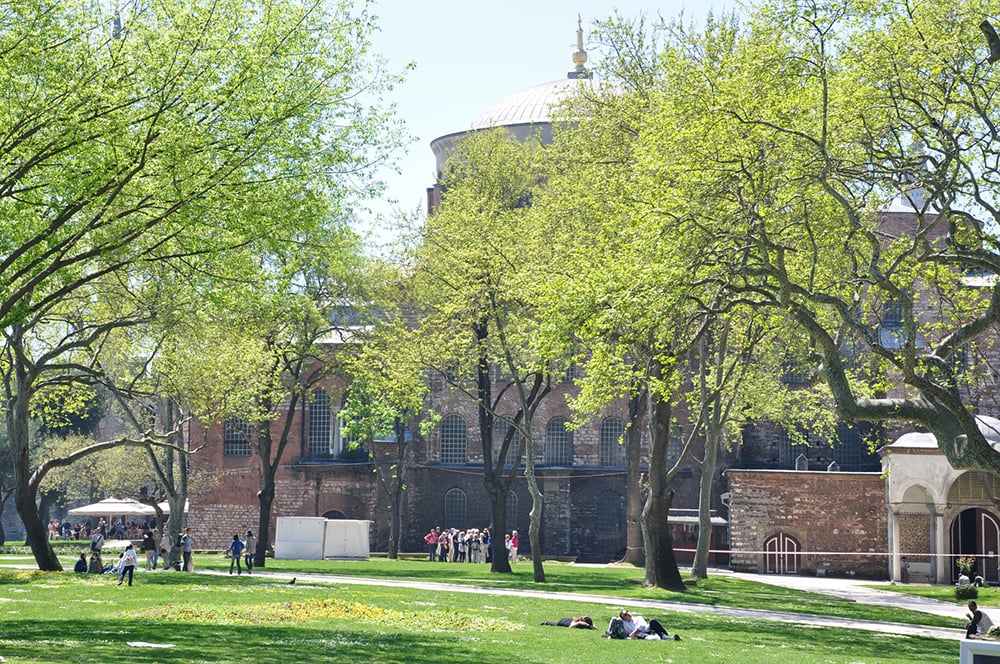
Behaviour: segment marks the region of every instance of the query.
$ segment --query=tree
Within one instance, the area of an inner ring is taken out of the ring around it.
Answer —
[[[405,508],[404,496],[407,485],[407,448],[411,438],[413,422],[419,417],[419,435],[424,439],[440,419],[432,412],[425,412],[424,404],[428,389],[423,366],[407,363],[414,356],[398,350],[406,336],[408,321],[403,317],[392,316],[377,324],[371,333],[359,335],[357,351],[347,359],[350,382],[345,403],[340,415],[346,423],[344,433],[359,442],[374,465],[374,470],[387,497],[390,520],[388,557],[395,560],[398,556]],[[388,452],[376,449],[376,440],[392,440]]]
[[[984,60],[987,50],[977,25],[988,9],[983,2],[928,2],[913,6],[884,2],[764,2],[754,12],[725,65],[692,69],[708,85],[695,89],[687,122],[648,135],[648,154],[662,166],[659,182],[681,181],[713,195],[714,204],[683,206],[701,228],[713,229],[704,246],[718,282],[752,306],[778,309],[811,337],[814,373],[830,387],[838,414],[845,420],[884,420],[923,427],[935,435],[940,450],[954,467],[1000,472],[1000,454],[989,443],[978,413],[997,404],[986,397],[995,385],[987,371],[1000,309],[1000,253],[994,229],[998,216],[988,185],[996,178],[996,75]],[[894,197],[901,212],[886,211]]]
[[[427,367],[432,367],[476,405],[483,460],[484,483],[491,502],[494,542],[506,531],[505,503],[522,458],[526,458],[526,476],[532,498],[529,531],[535,581],[544,581],[539,530],[542,519],[543,496],[534,477],[534,443],[532,416],[551,389],[551,373],[570,359],[567,349],[537,344],[538,309],[530,299],[528,264],[544,253],[531,238],[536,236],[530,229],[530,204],[543,176],[539,160],[540,144],[534,139],[521,143],[501,129],[468,136],[451,159],[443,181],[445,192],[440,209],[428,218],[415,253],[413,294],[419,322],[414,347],[421,349]],[[511,572],[505,548],[496,545],[492,561],[493,572]],[[502,441],[494,440],[496,420],[504,421]],[[493,378],[498,370],[503,376],[495,395]]]
[[[0,253],[0,319],[3,331],[2,363],[6,427],[13,458],[15,503],[40,570],[61,569],[49,546],[36,504],[37,474],[47,463],[33,464],[28,422],[36,395],[55,385],[104,381],[101,355],[108,339],[130,340],[145,350],[156,345],[157,335],[143,330],[156,320],[176,314],[162,298],[168,284],[194,292],[213,280],[240,278],[225,271],[227,250],[254,245],[297,252],[288,237],[320,220],[357,187],[351,174],[382,158],[391,131],[386,113],[367,106],[357,93],[364,85],[380,90],[393,81],[382,73],[371,76],[368,36],[374,19],[364,11],[354,14],[348,5],[302,5],[289,1],[135,4],[127,16],[104,16],[87,2],[45,3],[31,0],[5,8],[0,43],[5,65],[0,75],[6,101],[0,114],[0,218],[4,230]],[[49,460],[58,466],[79,454]]]

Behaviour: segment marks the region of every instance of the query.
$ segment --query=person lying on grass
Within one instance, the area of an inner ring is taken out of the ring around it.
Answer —
[[[567,618],[563,618],[556,622],[546,621],[542,621],[540,625],[568,627],[569,628],[592,629],[596,629],[591,618],[588,616],[580,616],[582,617]]]

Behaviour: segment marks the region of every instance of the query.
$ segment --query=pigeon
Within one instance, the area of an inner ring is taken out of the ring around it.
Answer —
[[[294,585],[296,582],[296,577],[294,577],[288,582],[290,585]]]
[[[990,51],[987,60],[990,63],[994,63],[1000,60],[1000,38],[991,23],[987,20],[983,20],[979,27],[986,36]]]

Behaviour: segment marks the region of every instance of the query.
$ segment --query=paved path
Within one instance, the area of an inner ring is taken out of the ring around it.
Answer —
[[[826,594],[843,600],[867,604],[910,609],[953,618],[956,624],[954,629],[806,614],[643,599],[629,599],[585,593],[555,593],[543,590],[510,589],[421,581],[374,579],[334,575],[278,573],[258,570],[256,575],[287,579],[296,577],[301,581],[354,585],[394,586],[455,592],[529,597],[606,604],[610,613],[615,613],[626,603],[630,609],[663,610],[689,614],[708,613],[752,620],[766,620],[814,626],[846,628],[911,636],[922,636],[960,641],[964,636],[963,620],[964,608],[955,604],[882,590],[862,587],[874,583],[853,580],[806,577],[790,577],[767,575],[737,574],[719,570],[717,574],[730,574],[751,580],[803,591]]]

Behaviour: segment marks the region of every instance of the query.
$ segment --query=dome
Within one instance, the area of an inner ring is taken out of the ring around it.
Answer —
[[[530,124],[541,124],[550,122],[552,108],[571,96],[583,86],[594,90],[594,79],[560,79],[538,85],[516,93],[506,98],[483,113],[474,121],[471,127],[473,131],[496,127]]]

